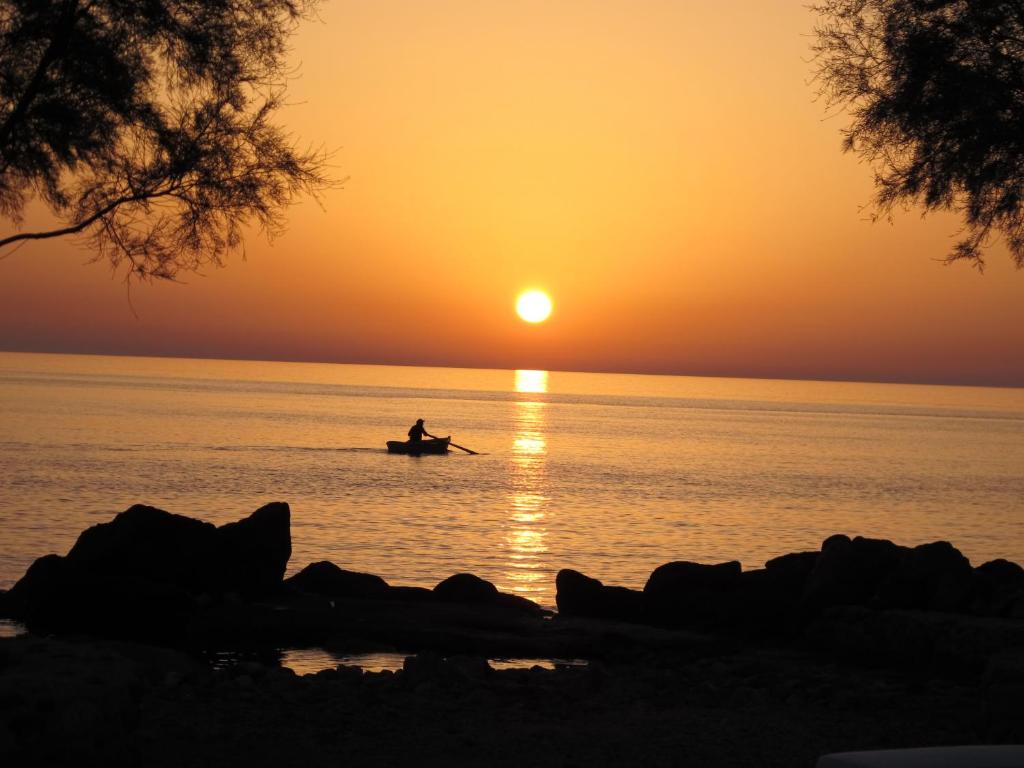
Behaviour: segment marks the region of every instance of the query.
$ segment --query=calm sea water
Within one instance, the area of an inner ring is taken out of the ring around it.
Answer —
[[[652,568],[668,560],[741,560],[747,569],[785,552],[813,548],[835,531],[890,538],[907,545],[948,538],[976,564],[998,556],[1024,562],[1024,390],[509,371],[18,354],[0,353],[0,587],[9,587],[40,554],[66,552],[81,530],[139,502],[221,523],[240,518],[270,500],[287,500],[293,508],[293,571],[320,558],[381,575],[391,583],[430,586],[454,572],[469,571],[551,606],[557,569],[571,566],[610,583],[641,587]],[[400,438],[419,416],[431,430],[483,454],[412,458],[386,454],[384,441]]]

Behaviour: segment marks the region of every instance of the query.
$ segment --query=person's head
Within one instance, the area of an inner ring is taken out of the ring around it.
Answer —
[[[417,419],[416,424],[422,426],[424,422],[425,421],[421,418],[419,419]]]

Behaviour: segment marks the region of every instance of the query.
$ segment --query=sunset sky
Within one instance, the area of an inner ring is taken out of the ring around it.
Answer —
[[[814,96],[809,48],[814,19],[803,0],[589,0],[486,2],[475,0],[332,0],[293,39],[297,76],[281,119],[300,141],[334,149],[335,176],[349,178],[342,188],[291,209],[288,232],[270,245],[255,233],[247,241],[247,257],[179,284],[133,285],[130,300],[123,281],[70,240],[28,245],[0,262],[0,349],[577,370],[1024,385],[1024,279],[999,246],[990,250],[986,272],[938,263],[959,232],[955,218],[899,214],[894,224],[868,222],[864,209],[872,194],[870,169],[840,150],[843,115],[828,116]],[[515,297],[526,288],[546,289],[556,305],[547,323],[526,324],[515,315]]]

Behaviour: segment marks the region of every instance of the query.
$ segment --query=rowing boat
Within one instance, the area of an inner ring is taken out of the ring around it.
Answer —
[[[387,441],[387,449],[388,453],[415,455],[432,454],[447,454],[451,437],[450,436],[448,437],[417,441]]]

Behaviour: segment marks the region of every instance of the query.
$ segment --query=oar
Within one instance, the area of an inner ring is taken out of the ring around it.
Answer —
[[[471,455],[478,455],[478,452],[473,451],[460,445],[454,444],[456,443],[449,442],[450,446],[457,448]]]

